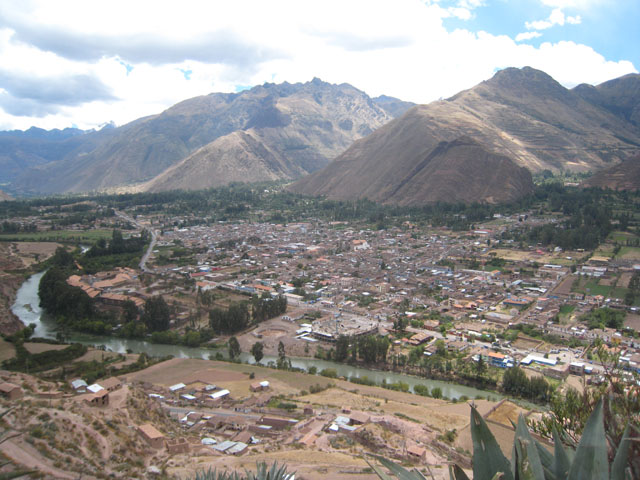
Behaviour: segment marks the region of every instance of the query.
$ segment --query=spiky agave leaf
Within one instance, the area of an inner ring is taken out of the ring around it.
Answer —
[[[222,471],[218,472],[217,469],[211,470],[210,468],[206,471],[201,471],[196,473],[194,480],[242,480],[242,479],[237,472],[232,472]]]
[[[277,461],[274,461],[269,470],[267,470],[267,465],[263,462],[257,464],[256,476],[248,475],[248,479],[253,480],[287,480],[293,476],[293,473],[287,472],[287,468],[286,464],[278,465]]]
[[[473,476],[475,480],[490,480],[498,473],[502,473],[504,480],[513,480],[513,476],[510,463],[502,452],[496,440],[483,419],[476,409],[472,405],[471,410],[471,420],[470,424],[473,443]]]
[[[9,472],[0,474],[0,480],[8,480],[36,473],[39,471],[35,470],[31,470],[33,471],[21,471]]]
[[[469,480],[468,476],[466,474],[463,469],[456,464],[452,465],[449,465],[449,469],[450,479],[453,480]]]
[[[418,470],[409,471],[397,464],[381,456],[375,455],[371,456],[375,458],[385,467],[400,480],[427,480]],[[376,469],[373,470],[377,473]],[[381,476],[380,478],[386,478]]]
[[[545,474],[538,450],[537,443],[530,434],[523,416],[520,414],[515,434],[512,464],[514,468],[514,476],[519,480],[545,480]]]
[[[603,400],[600,399],[588,420],[576,452],[575,457],[569,472],[568,480],[597,480],[609,478],[609,468],[607,454],[607,444],[604,427],[603,416]]]
[[[631,443],[630,438],[630,427],[628,424],[625,429],[614,459],[611,470],[611,480],[625,480],[625,471],[627,466],[629,450]]]
[[[560,435],[554,425],[553,429],[554,445],[554,452],[553,461],[554,459],[553,471],[557,480],[566,479],[571,466],[571,460],[561,440]]]

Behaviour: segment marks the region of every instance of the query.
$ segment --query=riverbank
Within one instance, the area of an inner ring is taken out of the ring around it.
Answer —
[[[413,392],[416,385],[428,386],[430,392],[435,388],[439,388],[443,396],[452,399],[457,399],[464,396],[471,398],[491,396],[500,399],[502,395],[463,385],[385,370],[376,370],[367,367],[340,363],[308,357],[298,357],[290,356],[291,366],[309,371],[313,367],[318,372],[327,369],[335,370],[337,377],[352,378],[364,378],[378,385],[403,383],[408,385],[409,391]],[[148,341],[78,333],[74,333],[68,336],[67,341],[101,348],[118,353],[143,353],[155,357],[166,357],[171,355],[177,358],[214,359],[218,352],[226,357],[227,349],[217,349],[188,347],[177,345],[155,344]],[[54,322],[44,317],[39,306],[38,285],[43,272],[31,276],[20,288],[13,310],[25,324],[35,323],[36,327],[34,337],[56,339],[56,326]],[[240,358],[241,362],[254,363],[254,357],[244,348]],[[277,356],[266,354],[262,361],[264,365],[277,361]]]
[[[16,300],[17,293],[25,279],[24,274],[16,273],[24,268],[24,264],[16,254],[15,244],[0,242],[0,334],[10,335],[25,327],[20,320],[12,311],[12,307]]]
[[[28,323],[23,322],[15,311],[16,302],[18,293],[27,278],[34,273],[35,266],[53,255],[60,244],[52,242],[10,242],[0,241],[0,334],[10,335],[24,328]],[[34,308],[38,305],[24,304],[28,308]]]

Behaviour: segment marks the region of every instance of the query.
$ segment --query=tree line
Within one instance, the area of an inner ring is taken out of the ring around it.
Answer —
[[[274,298],[267,294],[260,297],[253,297],[250,302],[232,302],[227,309],[217,307],[212,309],[209,313],[209,321],[211,329],[217,333],[233,334],[239,332],[248,328],[251,323],[257,324],[271,318],[274,318],[285,313],[287,308],[287,302],[286,297],[280,295]]]

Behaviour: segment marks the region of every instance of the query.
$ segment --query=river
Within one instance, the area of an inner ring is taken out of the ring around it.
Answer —
[[[480,390],[470,387],[435,380],[425,379],[414,376],[375,370],[311,358],[291,357],[292,367],[307,369],[314,366],[320,371],[326,368],[335,369],[338,375],[346,378],[355,377],[365,377],[379,384],[385,381],[389,383],[403,382],[408,384],[413,392],[413,386],[419,384],[426,385],[431,389],[437,387],[441,388],[443,395],[450,398],[458,398],[464,395],[472,399],[479,395],[485,396],[489,395],[494,398],[503,398],[499,394]],[[137,353],[145,352],[150,356],[158,357],[172,355],[179,358],[189,358],[208,359],[220,351],[225,355],[226,351],[170,345],[156,344],[141,340],[116,338],[118,337],[92,335],[73,332],[67,341],[103,347],[108,350],[120,353],[132,352]],[[39,305],[38,286],[44,271],[32,276],[26,280],[18,291],[12,311],[25,325],[36,324],[34,337],[55,339],[57,331],[55,323],[44,315]],[[247,353],[241,353],[241,361],[254,363],[253,357]],[[266,356],[261,360],[263,364],[276,361],[276,357]]]

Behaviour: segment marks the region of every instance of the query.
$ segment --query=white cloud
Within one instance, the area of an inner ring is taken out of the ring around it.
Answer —
[[[392,3],[382,0],[325,0],[321,2],[289,0],[185,1],[114,1],[102,4],[77,0],[58,1],[0,2],[0,66],[11,81],[17,98],[34,99],[27,83],[19,85],[19,78],[73,79],[93,86],[95,95],[64,102],[66,91],[60,88],[50,92],[58,96],[54,108],[38,112],[41,117],[20,116],[12,103],[13,115],[0,108],[0,126],[25,129],[34,124],[43,128],[66,127],[75,124],[83,128],[96,127],[112,119],[117,125],[158,112],[184,99],[217,91],[232,92],[240,85],[254,85],[269,82],[304,82],[316,77],[334,83],[347,82],[373,96],[385,94],[420,103],[452,95],[490,77],[498,67],[529,65],[545,71],[564,84],[596,83],[635,71],[631,62],[610,62],[586,45],[564,42],[536,47],[518,42],[540,36],[538,30],[519,34],[516,39],[460,29],[448,33],[442,22],[453,15],[451,8],[457,8],[458,19],[471,15],[483,2],[476,0],[425,3],[419,0],[398,0]],[[560,11],[544,21],[569,23],[573,22]],[[8,89],[0,82],[0,95],[7,95]],[[191,71],[188,80],[182,71]],[[568,5],[552,5],[559,10]]]
[[[542,34],[536,31],[537,32],[523,32],[518,34],[515,38],[516,42],[519,42],[541,37],[543,35]]]
[[[563,9],[572,8],[584,10],[605,2],[607,0],[541,0],[542,4],[550,7]]]
[[[546,20],[534,21],[525,23],[526,28],[530,30],[544,30],[549,28],[555,25],[563,26],[565,23],[565,16],[563,12],[560,8],[555,8]],[[575,20],[575,17],[572,17],[572,20]]]

